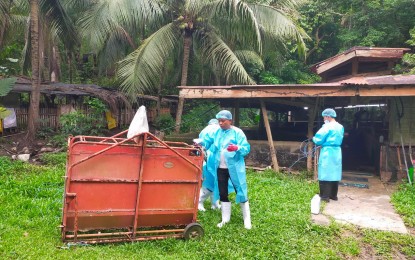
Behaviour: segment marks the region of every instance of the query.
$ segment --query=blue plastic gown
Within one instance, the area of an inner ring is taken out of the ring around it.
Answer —
[[[243,203],[248,201],[248,195],[246,177],[246,171],[244,158],[250,151],[250,146],[245,135],[242,130],[232,125],[230,129],[224,130],[219,127],[216,131],[210,133],[204,136],[202,143],[211,153],[211,160],[208,158],[207,166],[208,170],[217,173],[217,168],[219,167],[221,151],[223,151],[230,175],[230,179],[236,192],[236,203]],[[238,150],[233,152],[228,152],[226,149],[230,143],[238,145]]]
[[[207,149],[206,152],[206,160],[203,165],[203,179],[202,186],[213,192],[214,196],[214,201],[217,201],[219,198],[219,194],[217,176],[216,169],[214,169],[211,165],[213,164],[212,159],[214,162],[214,157],[212,157],[212,154],[211,149]],[[208,125],[201,131],[198,138],[203,140],[206,135],[213,135],[215,131],[219,129],[219,125]]]
[[[321,146],[320,155],[318,165],[318,180],[323,181],[340,181],[342,177],[342,155],[341,146],[343,139],[344,133],[344,129],[342,125],[335,121],[324,124],[318,131],[312,139],[315,144]]]

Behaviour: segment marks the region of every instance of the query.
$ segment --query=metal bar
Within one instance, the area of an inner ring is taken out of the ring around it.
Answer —
[[[95,182],[110,183],[114,182],[115,183],[134,183],[138,182],[138,179],[127,180],[119,179],[73,179],[70,181],[75,182]],[[191,184],[194,183],[198,183],[198,181],[186,180],[144,180],[143,183],[178,183],[178,184],[182,183],[186,184],[185,183]]]
[[[103,139],[105,140],[100,141],[101,143],[106,141],[107,140],[112,139],[110,140],[115,140],[115,138],[124,134],[128,132],[128,130],[125,130],[117,134],[110,137]]]
[[[144,133],[141,140],[140,140],[142,143],[141,155],[140,162],[140,166],[138,182],[138,187],[137,192],[136,203],[133,227],[133,238],[137,237],[136,236],[136,232],[138,224],[137,225],[138,217],[138,211],[140,199],[141,190],[142,186],[142,177],[143,173],[144,161],[145,148],[147,140],[147,133]]]
[[[135,183],[139,180],[135,179],[130,180],[122,179],[73,179],[70,181],[75,182],[94,182],[111,183]]]
[[[78,205],[77,198],[75,195],[74,199],[75,203],[75,210],[74,227],[74,241],[77,241],[78,225]]]
[[[131,232],[114,232],[112,233],[106,233],[86,234],[78,234],[78,238],[98,237],[114,236],[123,235],[130,235],[133,233]],[[169,230],[151,230],[141,231],[137,231],[136,234],[144,234],[163,233],[173,233],[184,232],[184,229],[173,229]],[[74,238],[74,235],[67,235],[64,237],[69,238]]]
[[[190,207],[192,208],[174,209],[157,208],[145,209],[139,209],[138,211],[143,214],[152,214],[156,213],[161,214],[170,214],[173,212],[179,212],[183,214],[186,213],[192,213],[194,208],[195,207]],[[115,210],[89,210],[77,211],[78,217],[81,216],[86,216],[91,217],[90,214],[92,213],[96,213],[101,215],[99,216],[103,216],[107,213],[113,215],[118,215],[115,213],[130,213],[132,214],[136,212],[133,210],[126,210],[122,209],[118,210],[119,209]],[[68,211],[68,216],[72,216],[76,213],[73,209],[73,211]],[[119,214],[122,215],[130,215],[128,214]],[[161,212],[158,211],[163,211]]]
[[[158,240],[170,238],[182,238],[183,236],[183,234],[172,234],[170,235],[150,236],[141,237],[131,238],[108,239],[90,240],[83,240],[84,243],[89,244],[94,244],[109,243],[113,243],[129,241],[129,242],[138,241],[154,240]]]

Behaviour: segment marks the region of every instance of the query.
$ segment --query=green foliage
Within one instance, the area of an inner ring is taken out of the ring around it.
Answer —
[[[55,134],[54,128],[48,127],[43,126],[39,128],[36,133],[36,136],[41,139],[47,139]]]
[[[174,131],[175,123],[175,121],[171,115],[172,114],[160,114],[155,120],[155,126],[158,130],[162,131],[166,134],[168,135],[169,134],[173,131]]]
[[[75,111],[68,114],[62,115],[60,118],[61,133],[65,135],[97,135],[101,133],[102,128],[102,124],[99,124],[99,119],[92,117],[87,115],[82,112]]]
[[[46,153],[42,155],[41,160],[49,166],[54,166],[65,167],[67,156],[67,154],[65,153]]]
[[[6,96],[12,89],[17,79],[18,78],[13,77],[12,78],[8,78],[0,79],[0,97]]]
[[[259,115],[260,111],[259,109],[249,108],[243,108],[241,109],[240,110],[240,126],[243,127],[247,127],[258,126],[260,117]]]
[[[215,118],[216,115],[221,109],[218,102],[212,101],[199,100],[197,101],[185,102],[184,114],[183,112],[182,119],[181,132],[185,133],[192,132],[198,132],[202,130],[208,123],[210,119]]]
[[[415,74],[415,54],[407,53],[403,56],[401,63],[396,65],[394,69],[395,73],[406,74]],[[415,46],[415,27],[409,31],[410,35],[410,39],[405,42],[411,46]]]
[[[14,43],[6,46],[2,49],[0,49],[0,77],[5,77],[14,75],[18,75],[20,71],[20,65],[19,60],[21,56],[21,52],[24,46],[20,46],[18,42],[17,44],[16,42]]]
[[[398,190],[398,191],[394,193],[391,200],[397,211],[397,212],[403,216],[403,219],[406,224],[411,227],[415,227],[415,189],[414,187],[406,183],[401,185],[400,186]]]
[[[281,79],[280,79],[275,75],[268,71],[263,71],[265,72],[260,73],[259,78],[259,84],[279,84],[281,83]]]
[[[263,71],[259,76],[259,84],[308,84],[315,83],[320,81],[320,77],[312,72],[302,63],[298,61],[294,60],[289,60],[284,64],[280,70],[274,73],[269,71]]]
[[[5,118],[11,114],[11,111],[7,110],[7,108],[3,107],[0,106],[0,119],[4,119]]]
[[[405,42],[408,38],[408,32],[413,26],[415,22],[415,7],[412,0],[384,0],[386,1],[372,0],[363,1],[359,0],[321,0],[317,1],[308,1],[299,11],[304,15],[300,21],[301,25],[312,38],[312,41],[306,42],[310,56],[308,58],[309,63],[314,63],[325,59],[354,46],[398,47],[405,47]]]
[[[60,130],[62,135],[66,137],[69,135],[99,135],[103,133],[106,129],[106,122],[104,117],[104,113],[106,109],[106,105],[100,100],[96,98],[92,98],[86,101],[86,102],[91,110],[89,115],[87,115],[82,112],[77,111],[67,114],[60,116]]]

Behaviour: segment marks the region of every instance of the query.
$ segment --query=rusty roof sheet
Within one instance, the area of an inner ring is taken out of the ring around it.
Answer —
[[[366,55],[373,57],[381,57],[385,58],[385,54],[390,58],[401,58],[403,54],[411,50],[408,48],[394,48],[372,47],[368,47],[356,46],[320,62],[313,64],[310,68],[310,70],[316,73],[319,67],[324,66],[331,66],[327,64],[336,63],[332,65],[338,65],[335,61],[342,63],[347,62],[352,58],[361,56],[364,52],[366,57]],[[384,53],[383,55],[378,56],[380,53]]]
[[[336,82],[341,84],[342,85],[415,85],[415,75],[386,75],[386,76],[364,77],[355,77],[340,81]]]

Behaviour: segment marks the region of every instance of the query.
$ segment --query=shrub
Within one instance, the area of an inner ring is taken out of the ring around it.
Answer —
[[[174,129],[175,124],[175,120],[173,118],[170,114],[161,114],[156,118],[154,123],[156,128],[161,131],[162,131],[166,134],[170,134]]]

